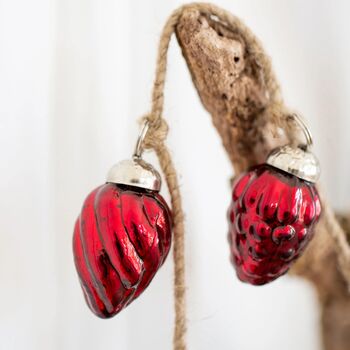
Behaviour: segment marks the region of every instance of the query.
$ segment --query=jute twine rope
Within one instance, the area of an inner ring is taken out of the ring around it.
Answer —
[[[143,118],[148,121],[149,128],[143,143],[144,149],[153,149],[156,153],[170,192],[174,230],[173,250],[174,262],[175,324],[173,346],[174,350],[186,350],[186,311],[185,294],[186,290],[185,279],[184,230],[184,216],[177,174],[169,151],[165,143],[168,132],[168,125],[163,117],[164,93],[164,88],[167,65],[167,56],[170,40],[184,11],[191,9],[198,11],[202,14],[216,20],[225,25],[229,29],[241,35],[247,43],[247,54],[260,66],[262,74],[261,78],[265,86],[271,102],[265,113],[270,113],[270,119],[274,127],[281,126],[290,142],[294,142],[296,135],[299,131],[295,124],[286,122],[282,116],[286,116],[278,84],[272,69],[270,60],[263,50],[261,45],[251,31],[236,17],[230,13],[211,4],[205,3],[192,3],[176,9],[171,15],[165,25],[161,34],[157,57],[155,77],[152,96],[151,112]],[[335,241],[340,267],[346,280],[350,286],[350,250],[343,232],[327,202],[323,199],[323,210],[328,231]]]

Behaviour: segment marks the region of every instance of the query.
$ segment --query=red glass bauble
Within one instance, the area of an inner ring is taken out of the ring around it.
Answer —
[[[80,215],[76,222],[73,239],[73,248],[76,267],[87,304],[96,315],[102,318],[112,317],[133,301],[145,290],[164,261],[169,251],[171,242],[171,218],[169,209],[163,198],[156,192],[135,187],[107,183],[92,191],[85,201]]]
[[[260,165],[245,173],[236,180],[233,186],[232,201],[229,211],[229,239],[233,264],[240,280],[256,285],[261,285],[272,281],[287,272],[293,262],[298,258],[314,235],[314,227],[321,213],[321,207],[319,197],[315,185],[268,165]]]

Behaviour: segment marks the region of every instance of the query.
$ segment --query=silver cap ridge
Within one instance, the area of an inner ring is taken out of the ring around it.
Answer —
[[[114,165],[108,173],[107,178],[107,183],[112,183],[132,186],[146,189],[158,192],[161,187],[161,179],[160,175],[157,170],[155,170],[153,166],[140,158],[136,157],[129,160],[124,160]]]
[[[286,146],[279,147],[273,150],[269,155],[266,163],[272,166],[284,171],[288,173],[296,176],[301,179],[314,183],[319,179],[320,173],[320,167],[318,159],[310,152],[299,147],[292,147],[288,145],[284,145]]]

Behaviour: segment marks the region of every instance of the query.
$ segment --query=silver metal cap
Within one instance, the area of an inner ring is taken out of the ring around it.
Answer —
[[[151,165],[140,158],[136,157],[129,160],[124,160],[114,165],[108,173],[107,178],[107,182],[110,183],[120,184],[133,186],[150,190],[156,191],[160,191],[161,185],[161,178],[159,173]]]
[[[318,159],[310,152],[299,147],[293,147],[286,145],[281,147],[277,148],[270,153],[267,160],[267,164],[268,164],[286,172],[296,176],[304,180],[314,183],[319,179],[320,173],[320,167]]]

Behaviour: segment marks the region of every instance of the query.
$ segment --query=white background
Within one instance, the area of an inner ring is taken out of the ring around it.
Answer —
[[[0,243],[0,348],[5,350],[98,349],[171,349],[173,320],[172,263],[171,255],[143,296],[113,319],[105,321],[94,317],[85,305],[73,265],[71,242],[73,224],[85,197],[93,188],[104,182],[106,172],[112,164],[130,155],[138,132],[136,119],[148,111],[157,42],[165,19],[181,1],[53,0],[0,0],[0,154],[1,158],[0,205],[1,220]],[[313,290],[304,282],[295,278],[285,277],[268,286],[256,288],[238,283],[228,258],[226,211],[230,196],[228,181],[233,172],[208,115],[200,104],[179,49],[173,40],[170,55],[165,114],[171,128],[168,141],[179,173],[186,215],[186,253],[187,265],[189,350],[249,350],[253,349],[316,350],[320,348],[317,302]],[[323,165],[322,181],[335,207],[345,209],[349,207],[350,177],[349,147],[350,111],[350,91],[349,2],[343,1],[216,0],[217,4],[240,16],[258,36],[271,56],[288,104],[304,113],[315,136],[315,150]],[[147,159],[155,161],[151,154]]]

